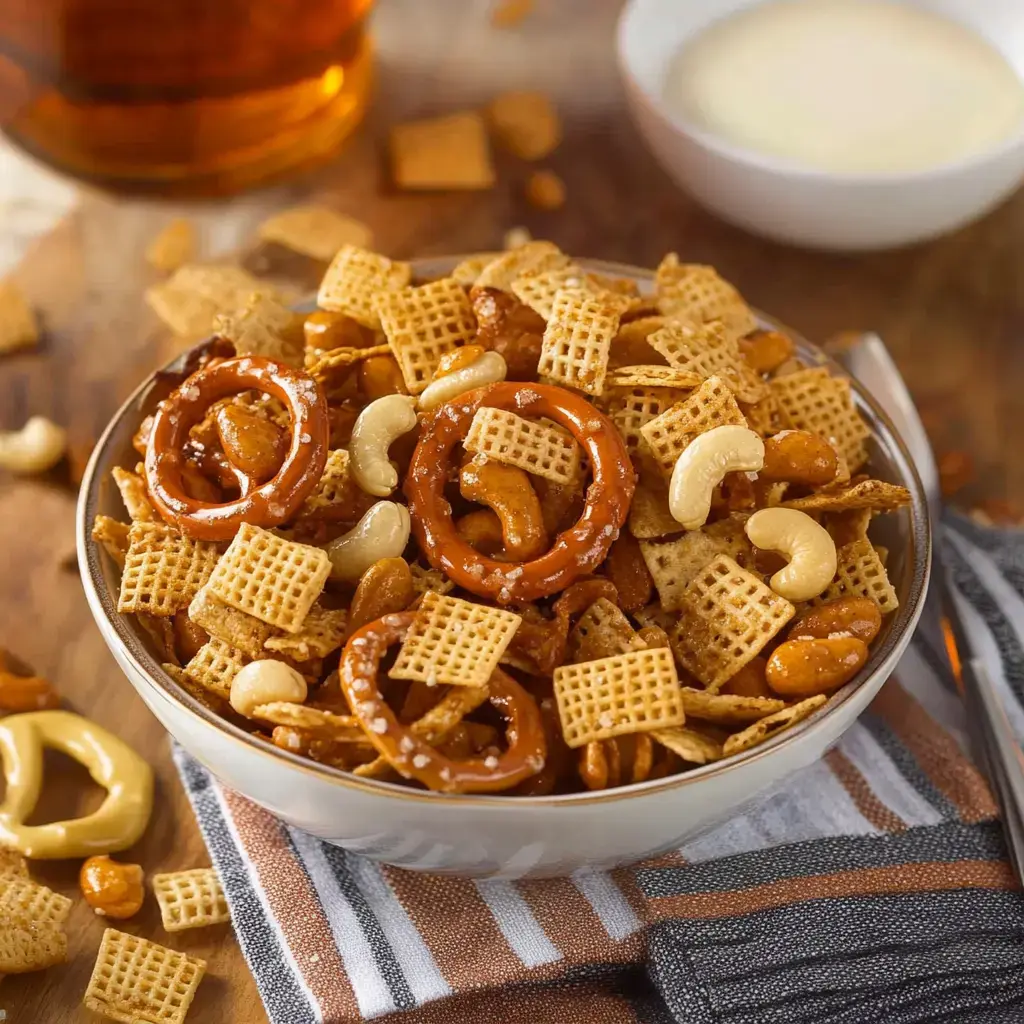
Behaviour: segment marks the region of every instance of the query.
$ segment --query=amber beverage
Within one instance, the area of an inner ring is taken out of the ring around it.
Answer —
[[[362,117],[369,87],[370,53],[364,22],[373,0],[0,0],[0,128],[24,149],[61,170],[110,188],[168,194],[222,193],[249,187],[329,158]]]

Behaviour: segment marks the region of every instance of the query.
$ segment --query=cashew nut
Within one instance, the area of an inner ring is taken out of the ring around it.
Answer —
[[[507,372],[507,366],[503,357],[495,351],[487,351],[467,366],[436,379],[419,396],[420,409],[429,410],[450,400],[467,391],[489,384],[505,380]]]
[[[280,661],[270,659],[255,661],[243,667],[231,681],[229,701],[234,710],[245,717],[250,717],[254,708],[260,705],[275,702],[303,703],[307,695],[307,686],[303,677],[295,668]]]
[[[764,461],[764,443],[754,431],[738,425],[724,425],[700,434],[685,448],[676,461],[669,486],[669,507],[672,515],[686,530],[696,530],[706,522],[710,511],[713,492],[727,473],[738,471],[760,471]]]
[[[411,430],[418,424],[414,407],[415,400],[407,396],[394,394],[378,398],[363,409],[353,426],[349,450],[352,475],[358,486],[367,493],[381,497],[391,495],[398,483],[398,472],[388,459],[388,449],[397,438]]]
[[[43,416],[34,416],[29,419],[19,431],[0,433],[0,467],[19,474],[30,474],[41,473],[53,467],[63,456],[67,447],[67,432]]]
[[[808,600],[822,593],[835,577],[837,566],[837,555],[834,541],[827,531],[804,512],[783,508],[769,508],[757,512],[748,519],[744,530],[754,547],[776,551],[789,556],[789,563],[771,577],[770,586],[779,595],[793,602]]]
[[[381,501],[373,505],[350,531],[327,544],[325,548],[332,565],[331,577],[341,580],[356,582],[370,566],[381,559],[401,556],[408,544],[411,528],[411,522],[407,507],[397,503]]]

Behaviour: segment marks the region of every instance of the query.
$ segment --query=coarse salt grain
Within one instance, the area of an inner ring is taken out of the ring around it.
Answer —
[[[424,768],[430,763],[430,759],[427,755],[421,754],[416,754],[413,758],[412,762],[414,767],[418,769]]]
[[[382,717],[376,717],[370,724],[370,729],[377,734],[383,734],[387,732],[388,726],[387,720]]]
[[[615,722],[614,716],[609,712],[605,711],[599,717],[599,723],[601,727],[606,729],[614,726]]]
[[[499,763],[498,758],[492,755],[491,755],[484,759],[484,766],[490,770],[493,770],[497,768]]]

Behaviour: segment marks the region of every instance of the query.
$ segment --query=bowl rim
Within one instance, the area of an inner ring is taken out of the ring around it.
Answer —
[[[875,693],[889,676],[908,645],[923,610],[931,568],[931,530],[924,491],[908,449],[889,418],[864,388],[824,351],[775,319],[754,310],[761,324],[787,332],[799,348],[838,375],[849,379],[859,410],[867,415],[874,440],[883,446],[912,498],[910,508],[910,586],[880,644],[873,648],[864,668],[810,716],[749,750],[674,775],[601,791],[514,797],[498,794],[452,794],[416,789],[401,784],[366,778],[294,754],[250,733],[205,707],[169,676],[121,614],[107,589],[100,546],[91,540],[91,529],[106,474],[99,474],[116,429],[127,416],[135,417],[162,373],[183,363],[202,341],[148,375],[115,412],[96,443],[83,476],[76,513],[77,552],[82,581],[89,607],[108,647],[116,642],[115,659],[123,669],[130,664],[129,683],[141,679],[153,694],[185,711],[201,727],[209,727],[253,753],[342,786],[385,798],[493,807],[575,807],[630,798],[690,785],[770,756],[820,730],[827,719],[866,687]],[[618,262],[584,258],[579,261],[587,270],[652,282],[652,270]],[[429,277],[446,273],[468,256],[428,257],[411,261],[414,276]]]
[[[660,93],[647,87],[635,70],[626,41],[633,20],[642,17],[646,6],[652,0],[627,0],[616,21],[615,48],[620,74],[631,90],[643,97],[651,111],[676,134],[688,137],[722,158],[741,164],[750,169],[793,178],[805,183],[817,183],[871,188],[921,184],[947,177],[975,171],[1010,154],[1024,145],[1024,116],[1014,134],[1004,140],[977,153],[916,171],[860,172],[841,172],[812,167],[730,142],[672,110]],[[775,0],[754,0],[749,5],[731,13],[739,13]],[[680,36],[678,47],[694,38],[696,33]],[[702,29],[731,16],[712,17]],[[963,26],[992,46],[991,42],[968,26]],[[962,25],[958,20],[939,13],[938,16]],[[1024,87],[1024,77],[1013,69]]]

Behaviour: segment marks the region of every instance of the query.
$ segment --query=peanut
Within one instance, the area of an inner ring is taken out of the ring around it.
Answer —
[[[126,864],[114,861],[108,855],[89,857],[80,868],[79,883],[85,900],[97,915],[120,919],[130,918],[139,910],[144,900],[143,869],[137,864]]]
[[[764,657],[758,656],[749,662],[727,681],[723,685],[720,692],[724,694],[747,697],[774,698],[775,694],[770,689],[766,680],[766,670],[767,662]]]
[[[757,330],[739,341],[741,351],[749,365],[758,373],[769,373],[776,369],[794,354],[795,348],[793,341],[785,335],[776,331]]]
[[[373,345],[376,340],[373,331],[363,326],[344,313],[324,310],[317,310],[304,318],[303,331],[306,348],[324,351],[342,347],[363,348]]]
[[[507,364],[507,379],[522,381],[536,380],[537,370],[546,324],[540,315],[512,295],[495,288],[473,288],[469,296],[478,322],[477,344],[502,355]]]
[[[471,460],[462,469],[460,476],[460,490],[463,497],[486,505],[494,511],[501,523],[504,542],[504,553],[510,560],[527,561],[534,559],[548,549],[549,541],[539,500],[531,484],[529,476],[524,470],[490,461],[479,464]]]
[[[824,439],[808,431],[800,430],[786,430],[767,439],[764,446],[765,451],[764,464],[759,476],[765,480],[784,481],[811,486],[821,486],[834,480],[838,469],[838,459],[835,449]]]
[[[386,614],[403,611],[409,607],[415,596],[412,573],[408,565],[402,557],[382,558],[369,567],[363,574],[356,588],[349,610],[348,627],[349,634]]]
[[[288,440],[283,430],[274,423],[237,405],[227,404],[218,408],[216,415],[217,432],[225,453],[233,464],[247,474],[262,482],[270,479],[277,473],[287,452]]]
[[[359,389],[368,402],[393,394],[407,394],[404,379],[396,361],[392,356],[382,355],[363,360],[358,365],[358,381]]]
[[[57,693],[47,680],[34,676],[19,676],[0,669],[0,714],[29,712],[59,708],[60,699]]]
[[[866,663],[869,651],[867,644],[854,637],[830,639],[790,640],[780,645],[769,658],[766,670],[766,679],[770,688],[780,696],[802,698],[834,691],[850,680]]]
[[[870,645],[880,631],[882,618],[880,609],[870,598],[851,596],[836,599],[811,610],[790,626],[789,638],[794,640],[812,638],[826,639],[848,634]]]
[[[619,596],[619,606],[625,611],[635,611],[649,603],[653,589],[653,582],[637,540],[629,531],[623,531],[611,546],[604,565],[606,574],[615,586]]]

